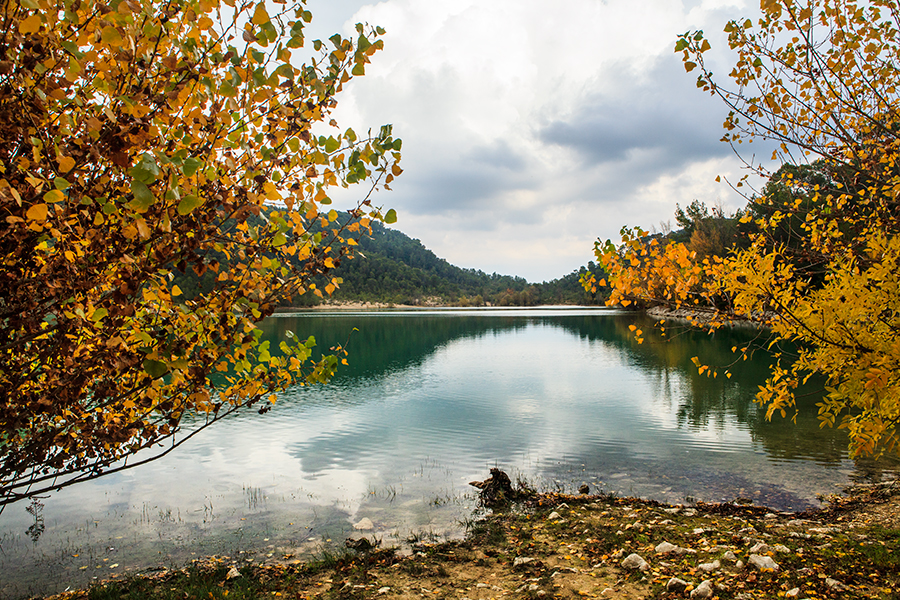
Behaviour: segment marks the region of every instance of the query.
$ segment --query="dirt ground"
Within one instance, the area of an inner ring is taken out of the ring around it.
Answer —
[[[414,545],[412,555],[401,556],[389,549],[364,547],[312,564],[294,564],[236,565],[223,556],[200,561],[186,570],[116,583],[88,592],[69,593],[66,597],[262,598],[393,599],[609,598],[713,598],[746,600],[776,598],[857,598],[900,599],[900,482],[856,487],[850,496],[830,498],[828,509],[807,513],[780,513],[761,507],[733,504],[700,504],[688,507],[627,498],[542,494],[473,522],[467,539],[457,542]],[[190,577],[207,582],[206,588],[190,587]]]

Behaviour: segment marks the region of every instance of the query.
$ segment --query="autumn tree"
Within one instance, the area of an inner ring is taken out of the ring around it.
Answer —
[[[344,351],[313,359],[314,340],[297,337],[275,349],[262,339],[256,324],[287,299],[332,292],[341,282],[334,277],[319,289],[310,280],[335,268],[373,221],[393,222],[395,214],[372,205],[371,193],[399,175],[400,144],[387,125],[365,135],[339,129],[331,116],[340,92],[382,46],[382,29],[358,25],[356,38],[306,42],[303,27],[312,19],[302,0],[294,3],[239,0],[6,0],[0,10],[0,436],[0,506],[154,459],[228,414],[254,406],[264,413],[279,389],[329,380]],[[336,223],[337,212],[328,210],[330,188],[364,184],[350,218]],[[213,274],[211,288],[187,298],[174,280],[184,274]]]
[[[776,142],[772,159],[784,166],[773,175],[755,163],[747,167],[769,180],[760,194],[747,194],[751,202],[742,220],[748,227],[742,246],[733,246],[728,255],[701,257],[681,243],[643,243],[641,230],[623,229],[623,245],[597,243],[596,254],[610,275],[613,304],[639,300],[707,311],[712,328],[734,320],[749,320],[767,327],[773,341],[790,340],[798,345],[797,357],[780,357],[756,399],[767,406],[767,416],[794,412],[796,388],[817,374],[827,382],[818,414],[822,424],[847,428],[852,455],[898,451],[900,415],[900,177],[900,70],[900,4],[894,0],[761,0],[761,17],[729,22],[724,29],[737,56],[729,87],[714,76],[703,60],[711,45],[700,31],[681,35],[675,47],[688,71],[699,71],[697,86],[721,98],[730,108],[723,139],[739,148],[757,138]]]

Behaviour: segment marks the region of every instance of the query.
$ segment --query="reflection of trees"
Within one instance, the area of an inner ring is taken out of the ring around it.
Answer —
[[[294,316],[268,320],[262,325],[274,351],[287,330],[315,336],[320,350],[325,351],[331,346],[345,343],[349,336],[350,364],[340,371],[335,383],[376,379],[417,366],[437,350],[455,340],[524,329],[532,323],[558,327],[581,339],[613,351],[633,367],[656,378],[657,401],[675,406],[678,423],[682,428],[723,430],[729,423],[742,423],[773,459],[809,458],[830,464],[846,457],[846,432],[834,429],[819,429],[814,404],[822,398],[811,384],[809,395],[798,399],[800,411],[796,422],[776,416],[771,422],[766,421],[764,411],[752,402],[756,392],[767,376],[769,365],[762,353],[746,361],[737,360],[732,348],[760,344],[758,332],[750,329],[721,330],[713,334],[690,328],[671,328],[665,341],[653,333],[655,320],[639,314],[606,314],[580,316],[501,316],[464,314],[424,315],[376,315]],[[698,357],[701,363],[720,367],[718,377],[700,376],[691,358]],[[628,327],[633,323],[645,332],[645,342],[639,345]],[[726,366],[732,374],[730,380],[723,375]]]
[[[515,317],[461,315],[391,315],[387,313],[374,313],[370,315],[296,316],[269,319],[261,326],[265,338],[272,341],[273,355],[277,353],[277,347],[288,329],[305,338],[312,334],[316,339],[318,350],[323,353],[336,344],[349,344],[348,366],[339,369],[335,382],[361,378],[376,378],[422,363],[426,357],[454,340],[466,338],[477,338],[490,333],[525,329],[528,323],[527,319]]]
[[[581,338],[601,343],[622,353],[639,368],[655,376],[660,401],[678,405],[676,412],[679,426],[691,429],[723,429],[729,423],[735,421],[747,427],[754,441],[761,444],[772,459],[810,458],[821,462],[834,463],[847,456],[847,435],[840,429],[820,429],[815,404],[822,399],[821,387],[810,382],[803,397],[798,396],[799,413],[794,424],[789,413],[786,419],[776,415],[770,422],[765,419],[765,410],[753,403],[756,392],[769,374],[769,359],[761,353],[745,361],[736,359],[739,355],[732,352],[732,348],[757,347],[761,344],[759,331],[748,328],[723,329],[712,334],[693,328],[669,328],[665,340],[652,333],[655,320],[640,314],[625,314],[606,317],[564,317],[554,321]],[[718,377],[700,375],[691,357],[698,357],[701,364],[719,367]],[[644,344],[637,344],[629,327],[632,323],[643,330],[645,339]],[[726,366],[733,376],[729,380],[724,373]]]

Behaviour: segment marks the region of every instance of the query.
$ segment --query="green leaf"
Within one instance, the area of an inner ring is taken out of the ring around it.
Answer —
[[[202,205],[203,201],[199,197],[192,195],[187,195],[178,203],[177,210],[178,214],[183,216],[188,214],[198,207]]]
[[[134,199],[128,204],[138,212],[146,212],[147,209],[155,203],[156,199],[152,192],[145,183],[138,180],[133,180],[131,187]]]
[[[282,232],[278,232],[274,237],[272,243],[272,247],[279,247],[283,245],[287,242],[286,236]]]
[[[689,44],[689,43],[686,39],[682,38],[681,38],[676,42],[675,46],[674,51],[677,52],[681,51],[687,48]]]
[[[158,378],[164,375],[168,370],[168,365],[163,362],[151,359],[145,359],[142,364],[144,371],[154,378]]]
[[[387,224],[394,224],[397,220],[397,215],[395,209],[389,209],[384,218],[384,222]]]
[[[329,137],[325,142],[325,151],[328,153],[332,153],[340,148],[340,142],[333,137]]]
[[[54,177],[54,186],[57,190],[64,191],[69,188],[71,184],[65,179],[61,177]]]
[[[133,178],[145,184],[150,184],[157,180],[160,171],[155,159],[151,154],[144,153],[139,161],[135,166],[131,168],[130,173]]]
[[[108,310],[105,308],[98,308],[92,313],[91,320],[96,323],[100,321],[108,315]]]
[[[193,176],[202,165],[202,161],[192,157],[190,157],[185,159],[182,165],[182,171],[187,177]]]
[[[355,65],[351,71],[351,74],[355,76],[365,76],[365,67],[364,63],[360,62]]]

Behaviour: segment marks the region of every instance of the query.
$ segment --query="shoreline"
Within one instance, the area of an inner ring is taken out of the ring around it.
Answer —
[[[777,512],[761,506],[734,503],[681,505],[607,495],[533,494],[506,509],[466,522],[468,534],[464,540],[430,544],[411,540],[412,553],[406,557],[357,535],[344,553],[309,562],[291,561],[289,556],[250,564],[224,555],[200,559],[183,568],[149,574],[137,574],[95,586],[95,594],[81,589],[49,597],[58,600],[113,597],[168,598],[181,589],[186,596],[222,599],[271,597],[411,600],[424,597],[481,600],[512,598],[717,598],[743,600],[770,598],[891,598],[900,585],[900,480],[851,487],[847,496],[829,496],[826,508],[800,513]]]

